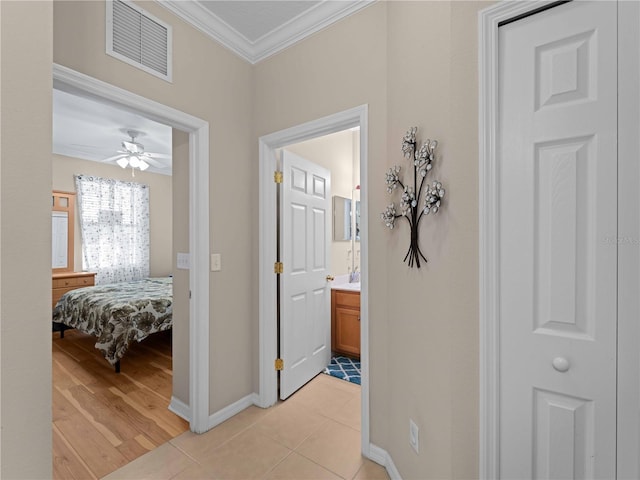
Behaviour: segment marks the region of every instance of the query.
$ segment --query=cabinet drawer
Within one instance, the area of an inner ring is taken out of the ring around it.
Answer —
[[[95,286],[95,273],[90,273],[78,272],[75,274],[71,274],[58,277],[56,274],[52,280],[52,307],[54,307],[62,296],[69,291],[84,287]]]
[[[53,288],[79,287],[90,286],[94,285],[94,276],[83,276],[81,277],[72,277],[53,279]]]
[[[54,307],[58,301],[63,295],[69,291],[70,291],[75,289],[79,287],[71,286],[73,287],[55,288],[52,291],[52,303]]]
[[[335,301],[336,305],[351,307],[359,309],[360,305],[360,292],[349,292],[337,290],[335,292]]]

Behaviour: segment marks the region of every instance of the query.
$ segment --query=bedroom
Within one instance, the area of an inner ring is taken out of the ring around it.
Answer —
[[[126,463],[134,453],[139,455],[187,429],[189,424],[165,408],[172,398],[173,383],[188,380],[172,377],[172,337],[185,318],[188,277],[184,272],[173,268],[174,248],[185,250],[186,235],[188,215],[180,215],[182,206],[179,198],[174,199],[172,192],[180,192],[181,182],[186,176],[182,133],[172,129],[134,114],[54,89],[54,141],[52,161],[52,190],[77,193],[75,174],[148,186],[149,232],[148,253],[149,277],[166,279],[173,275],[177,277],[173,317],[177,328],[150,335],[140,343],[133,341],[122,358],[122,373],[118,376],[102,353],[95,348],[96,338],[76,330],[68,330],[64,338],[57,332],[52,333],[53,353],[53,386],[54,474],[55,478],[68,477],[68,458],[80,455],[82,464],[96,477],[108,472],[101,469]],[[144,146],[146,152],[162,153],[153,164],[167,163],[168,169],[150,168],[146,171],[120,167],[115,160],[104,161],[123,149],[122,142],[129,140],[126,130],[133,128],[140,132],[136,141]],[[78,272],[88,268],[83,262],[79,204],[78,198],[76,202],[73,241],[72,270]],[[100,417],[110,419],[103,428],[111,429],[114,433],[105,437],[113,440],[103,445],[90,435],[96,425],[90,420],[100,411]],[[108,463],[90,453],[97,447],[109,457]],[[173,212],[178,212],[176,223],[185,229],[173,233]],[[172,142],[176,146],[173,173],[171,169]],[[97,284],[113,283],[97,280]]]

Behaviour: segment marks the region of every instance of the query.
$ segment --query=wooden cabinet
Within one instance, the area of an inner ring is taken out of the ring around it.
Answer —
[[[52,308],[54,307],[62,295],[67,292],[78,288],[95,285],[95,273],[89,272],[63,272],[61,273],[54,273],[52,276]]]
[[[360,357],[360,292],[344,290],[332,290],[332,350],[337,353],[355,357]]]

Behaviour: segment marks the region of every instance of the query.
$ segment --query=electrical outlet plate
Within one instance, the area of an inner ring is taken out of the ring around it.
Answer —
[[[416,423],[411,419],[409,419],[409,443],[416,453],[419,453],[419,429]]]

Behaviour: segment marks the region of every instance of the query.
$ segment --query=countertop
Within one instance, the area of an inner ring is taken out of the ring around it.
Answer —
[[[335,278],[331,283],[331,289],[333,290],[360,291],[361,285],[360,281],[350,283],[348,274],[344,275],[340,275],[335,277]]]

